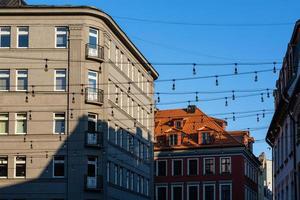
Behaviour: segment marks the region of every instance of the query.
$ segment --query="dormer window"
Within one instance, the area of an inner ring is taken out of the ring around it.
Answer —
[[[179,144],[178,143],[178,138],[177,134],[171,134],[169,137],[169,145],[172,146]]]
[[[182,128],[182,122],[180,120],[176,120],[175,123],[175,128],[180,129]]]
[[[211,137],[209,132],[205,132],[203,133],[202,134],[202,144],[209,144],[211,141]]]

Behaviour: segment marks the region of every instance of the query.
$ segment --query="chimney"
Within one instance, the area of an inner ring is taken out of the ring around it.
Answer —
[[[27,5],[25,1],[23,0],[0,0],[0,7],[19,7]]]
[[[189,113],[195,113],[196,107],[195,105],[188,105],[186,112]]]

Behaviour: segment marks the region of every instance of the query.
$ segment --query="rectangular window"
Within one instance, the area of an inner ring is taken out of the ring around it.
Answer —
[[[20,178],[25,178],[26,176],[26,157],[24,156],[17,156],[15,159],[15,177]]]
[[[8,48],[10,47],[11,39],[11,31],[10,27],[0,27],[0,48]]]
[[[171,188],[172,192],[171,190],[171,199],[174,200],[182,200],[183,198],[183,187],[180,185],[172,185]]]
[[[0,91],[8,91],[10,86],[10,71],[8,70],[0,70]]]
[[[170,146],[177,145],[178,139],[178,138],[177,134],[171,134],[169,137],[169,144]]]
[[[66,91],[66,70],[62,69],[60,70],[55,70],[55,84],[54,82],[55,87],[55,91]]]
[[[130,185],[130,176],[129,178],[130,174],[129,170],[127,170],[126,173],[126,188],[129,189]]]
[[[120,167],[119,172],[119,186],[123,186],[123,169],[124,168]]]
[[[133,191],[134,189],[134,174],[132,171],[130,174],[130,190]]]
[[[17,91],[27,91],[28,89],[28,70],[17,70],[17,77],[16,75],[17,81],[16,81],[17,83]]]
[[[8,174],[8,158],[6,157],[0,157],[0,178],[7,178]]]
[[[188,185],[187,188],[188,192],[187,190],[187,200],[198,200],[199,198],[199,194],[198,185]]]
[[[191,176],[195,175],[198,175],[198,159],[188,159],[188,175],[193,175]]]
[[[25,113],[17,113],[16,116],[16,134],[26,134],[27,132],[27,114]]]
[[[87,97],[89,101],[98,101],[99,97],[98,99],[98,73],[94,71],[89,70],[88,73],[88,92]]]
[[[114,184],[117,185],[118,183],[118,167],[115,163],[114,168]]]
[[[97,157],[93,156],[89,156],[88,158],[88,162],[87,175],[89,177],[96,177],[97,175]]]
[[[0,113],[0,134],[8,134],[9,122],[9,118],[8,113]]]
[[[202,134],[202,144],[209,144],[210,142],[210,133],[206,132],[205,132],[203,133]]]
[[[141,176],[137,175],[137,179],[136,192],[140,193],[138,192],[140,192],[140,177]]]
[[[56,27],[56,48],[66,48],[67,46],[67,27]]]
[[[159,176],[167,176],[167,161],[165,160],[157,160],[156,163],[156,175]]]
[[[149,196],[149,181],[150,180],[146,179],[145,186],[145,192],[146,196]]]
[[[54,156],[53,161],[53,177],[56,178],[63,178],[65,175],[65,160],[64,156]]]
[[[28,48],[29,46],[29,27],[18,27],[17,33],[18,35],[18,41],[17,39],[18,46],[17,44],[18,48]]]
[[[221,174],[226,173],[224,174],[228,173],[231,173],[231,158],[229,157],[225,157],[227,158],[220,158],[220,172]]]
[[[208,175],[216,173],[215,172],[215,162],[214,158],[204,158],[204,175]]]
[[[109,162],[107,162],[106,171],[107,175],[106,173],[107,182],[110,182],[111,175],[110,170],[111,163]]]
[[[168,200],[168,193],[167,186],[156,186],[155,197],[156,195],[156,200]]]
[[[65,113],[55,113],[54,116],[54,133],[57,134],[64,134],[65,132]]]
[[[182,160],[172,160],[172,175],[175,176],[180,176],[182,175],[182,171],[183,167],[182,164]]]
[[[225,184],[220,184],[219,188],[220,192],[220,200],[232,200],[232,193],[231,184],[227,184],[223,183]]]
[[[208,200],[215,200],[215,185],[213,184],[204,184],[203,187],[203,199]]]

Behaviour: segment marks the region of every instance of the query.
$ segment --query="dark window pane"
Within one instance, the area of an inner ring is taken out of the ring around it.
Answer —
[[[197,171],[198,165],[197,164],[197,160],[189,160],[189,175],[197,175]]]
[[[157,199],[155,200],[167,200],[166,195],[167,197],[167,188],[163,187],[161,187],[157,189]]]
[[[167,175],[166,172],[166,162],[164,161],[158,161],[158,176],[166,176]]]
[[[174,161],[173,162],[173,175],[176,176],[182,175],[182,161],[180,160],[176,160]]]
[[[28,35],[19,35],[18,46],[21,47],[28,47]]]
[[[173,195],[173,200],[182,200],[182,187],[173,187],[173,192],[172,197]]]
[[[188,196],[189,196],[188,200],[198,200],[198,187],[196,186],[189,186],[188,189]]]
[[[1,39],[0,43],[1,47],[10,47],[10,35],[1,35]]]
[[[205,194],[204,195],[205,199],[203,200],[214,200],[214,196],[215,194],[214,190],[214,186],[205,186]]]
[[[224,200],[230,200],[231,191],[230,190],[230,185],[221,185],[221,198],[219,199]]]

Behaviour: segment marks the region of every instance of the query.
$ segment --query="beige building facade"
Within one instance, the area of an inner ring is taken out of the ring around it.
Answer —
[[[0,7],[0,152],[0,199],[152,199],[153,171],[152,167],[153,151],[153,129],[154,81],[159,75],[110,16],[96,8],[88,7],[28,6],[24,5],[19,7]]]

